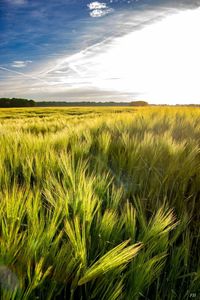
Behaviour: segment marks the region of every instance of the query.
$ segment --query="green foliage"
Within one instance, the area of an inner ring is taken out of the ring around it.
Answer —
[[[0,298],[7,300],[36,299],[127,300],[148,299],[155,300],[190,299],[193,295],[200,296],[200,225],[199,211],[200,185],[200,112],[198,108],[130,108],[77,108],[2,109],[0,113]]]
[[[16,98],[11,98],[13,99],[7,98],[0,98],[0,106],[1,108],[18,107],[31,107],[36,106],[36,105],[35,101],[31,100]]]

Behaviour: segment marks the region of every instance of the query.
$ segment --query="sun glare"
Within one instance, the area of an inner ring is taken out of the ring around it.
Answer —
[[[116,39],[107,51],[97,56],[89,67],[88,71],[92,72],[94,80],[93,85],[103,89],[113,89],[122,92],[136,92],[155,103],[161,101],[170,103],[179,102],[197,101],[200,100],[199,78],[200,72],[200,42],[198,37],[200,25],[200,9],[196,10],[191,10],[172,15],[141,30],[133,32],[121,38]]]
[[[179,11],[166,11],[154,10],[146,12],[130,12],[126,15],[130,23],[136,27],[146,21],[146,26],[141,29],[129,31],[125,35],[116,38],[114,28],[112,35],[91,46],[78,48],[78,52],[60,55],[38,64],[29,73],[25,71],[25,66],[32,61],[13,61],[16,69],[0,66],[4,73],[13,74],[2,85],[5,95],[15,93],[19,96],[25,96],[29,93],[31,98],[37,98],[41,99],[55,96],[59,99],[68,98],[70,94],[76,99],[101,99],[102,95],[116,98],[146,100],[150,103],[163,104],[200,103],[200,90],[199,86],[200,70],[200,42],[199,38],[200,18],[200,8]],[[151,24],[147,21],[152,19],[158,20]],[[106,18],[103,30],[107,27]],[[113,28],[117,27],[114,22]]]

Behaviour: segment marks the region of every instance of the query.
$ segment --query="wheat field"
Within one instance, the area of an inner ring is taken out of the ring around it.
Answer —
[[[154,300],[173,300],[200,299],[200,132],[200,108],[158,107],[139,108],[127,107],[45,108],[0,109],[0,300],[14,299],[123,300],[149,299]]]

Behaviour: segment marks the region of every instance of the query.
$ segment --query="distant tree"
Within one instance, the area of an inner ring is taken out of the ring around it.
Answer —
[[[132,101],[131,103],[130,101],[130,106],[148,106],[148,102],[144,101]]]
[[[29,104],[31,108],[32,107],[36,106],[36,102],[33,100],[29,100]]]
[[[0,98],[0,106],[1,108],[18,107],[31,107],[36,106],[36,105],[35,101],[31,100],[16,98]]]

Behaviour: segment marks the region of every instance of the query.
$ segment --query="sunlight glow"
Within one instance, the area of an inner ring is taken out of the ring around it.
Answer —
[[[32,98],[38,97],[40,100],[49,97],[63,100],[72,97],[77,100],[85,100],[102,101],[102,97],[114,97],[118,100],[123,99],[129,100],[138,99],[147,100],[149,103],[162,104],[200,103],[200,86],[199,82],[200,74],[200,42],[199,38],[200,18],[200,8],[197,9],[189,10],[162,15],[166,16],[158,21],[128,33],[120,37],[110,37],[71,55],[60,57],[56,59],[45,62],[31,73],[16,72],[16,70],[5,68],[0,68],[16,76],[3,83],[3,87],[6,96],[7,90],[10,93],[18,91],[18,96],[27,95],[28,90]],[[142,14],[140,15],[130,15],[133,19],[133,23],[140,18],[140,23],[145,22],[146,15]],[[153,11],[148,13],[149,20],[154,19],[160,13]]]
[[[92,71],[98,76],[93,75],[94,81],[92,83],[102,89],[112,89],[129,92],[138,92],[146,98],[156,102],[163,101],[174,103],[174,101],[181,102],[190,102],[190,99],[200,102],[200,88],[199,84],[200,72],[200,41],[198,37],[200,25],[200,9],[180,13],[175,15],[172,15],[155,24],[117,39],[113,45],[109,50],[95,58],[93,64],[93,70],[90,66],[88,71]],[[111,79],[105,80],[106,77]]]

